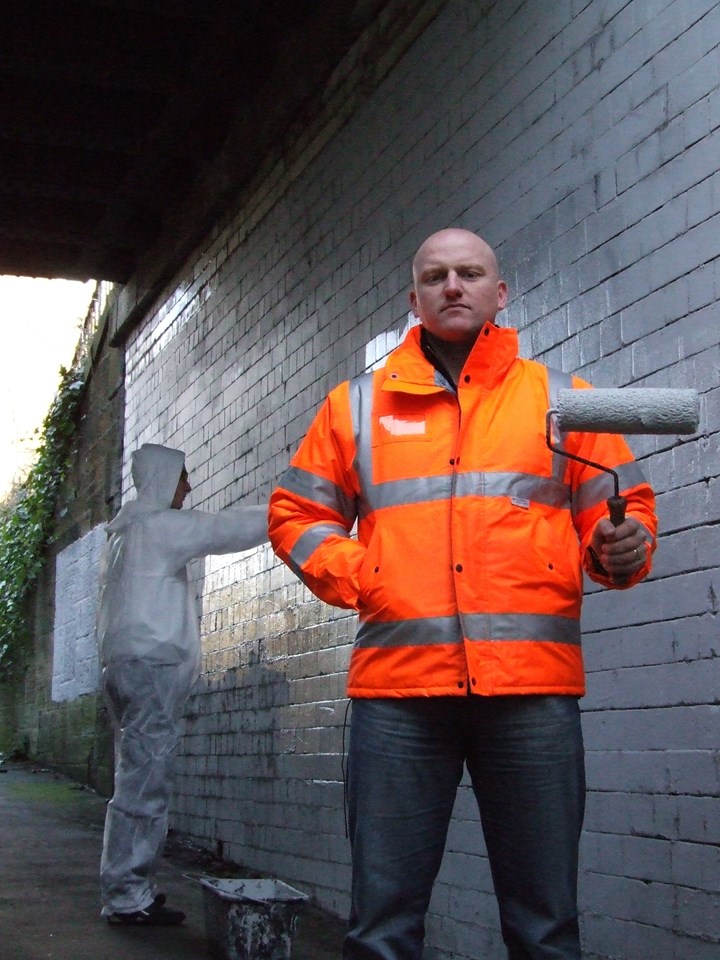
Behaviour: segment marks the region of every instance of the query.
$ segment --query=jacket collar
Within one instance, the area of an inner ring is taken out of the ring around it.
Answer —
[[[402,343],[390,354],[384,368],[385,377],[383,389],[417,393],[433,393],[447,388],[445,379],[427,358],[420,343],[421,325],[416,325],[410,329]],[[473,384],[490,388],[503,379],[518,355],[518,335],[516,329],[499,327],[492,323],[486,323],[479,335],[462,371],[462,377],[470,376]]]

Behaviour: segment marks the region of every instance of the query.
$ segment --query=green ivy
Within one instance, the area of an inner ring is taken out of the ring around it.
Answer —
[[[8,667],[17,662],[19,652],[27,647],[30,641],[30,602],[33,587],[44,564],[46,547],[52,540],[55,530],[55,512],[58,496],[72,459],[77,431],[77,417],[84,381],[80,371],[61,368],[59,389],[39,432],[39,440],[34,461],[25,480],[16,488],[8,503],[0,509],[0,665]]]

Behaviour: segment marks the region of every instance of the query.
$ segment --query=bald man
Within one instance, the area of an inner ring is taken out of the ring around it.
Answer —
[[[358,611],[359,621],[347,682],[352,705],[348,758],[349,825],[352,854],[352,908],[342,956],[347,960],[421,960],[427,907],[441,861],[458,785],[467,766],[478,805],[499,909],[502,933],[510,960],[580,960],[576,887],[579,843],[585,799],[584,756],[578,700],[585,690],[579,625],[584,570],[606,588],[629,588],[648,575],[655,539],[654,497],[621,437],[570,434],[563,438],[567,451],[616,468],[628,503],[626,520],[616,528],[606,514],[613,481],[594,467],[551,454],[545,442],[545,415],[560,387],[588,387],[583,381],[518,356],[518,333],[495,323],[509,296],[492,247],[471,231],[452,228],[431,235],[414,256],[410,304],[419,321],[381,369],[337,386],[329,395],[270,500],[270,539],[276,552],[321,600]]]

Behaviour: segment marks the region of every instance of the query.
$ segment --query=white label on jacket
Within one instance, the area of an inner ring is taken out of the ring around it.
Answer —
[[[520,507],[524,509],[529,509],[530,503],[529,499],[517,497],[511,497],[511,503],[516,506]]]
[[[392,415],[379,417],[379,424],[389,433],[394,436],[424,435],[426,431],[426,424],[424,419],[420,420],[410,420]]]

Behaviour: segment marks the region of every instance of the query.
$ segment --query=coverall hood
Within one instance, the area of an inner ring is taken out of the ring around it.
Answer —
[[[182,451],[155,444],[146,443],[132,454],[132,475],[139,500],[152,503],[162,508],[170,508],[185,461],[185,455]]]
[[[185,461],[184,451],[146,442],[132,454],[131,472],[138,498],[125,504],[115,518],[107,527],[108,533],[112,533],[126,525],[137,513],[169,509],[177,487]]]

